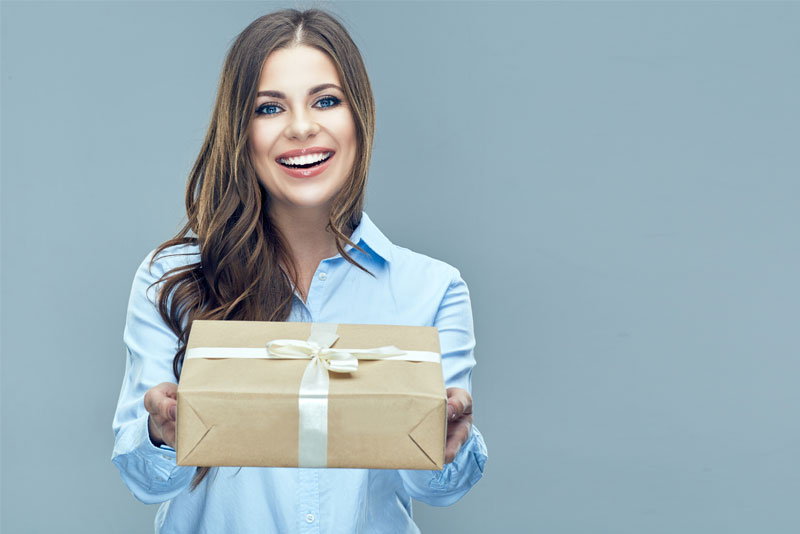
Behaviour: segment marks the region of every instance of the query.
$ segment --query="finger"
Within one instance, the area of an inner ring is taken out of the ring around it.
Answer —
[[[448,423],[447,428],[447,437],[448,439],[453,435],[459,431],[461,425],[466,424],[471,425],[473,422],[473,417],[471,414],[467,414],[454,421]]]
[[[158,390],[156,388],[152,388],[145,393],[144,400],[145,409],[152,415],[159,415],[158,407],[160,395]]]
[[[164,393],[162,389],[162,384],[153,387],[146,391],[144,398],[144,402],[146,410],[151,414],[158,415],[158,409],[160,401],[164,396]]]
[[[452,433],[449,434],[447,439],[446,446],[445,463],[450,463],[454,460],[462,446],[468,439],[471,426],[471,422],[467,422],[466,420],[459,420],[458,423],[454,424]]]
[[[464,408],[462,411],[462,415],[468,415],[472,414],[472,399],[468,392],[465,392],[464,403]]]
[[[162,439],[166,445],[175,448],[176,436],[175,423],[169,422],[162,427]]]
[[[145,405],[147,410],[150,414],[156,424],[160,426],[169,421],[176,421],[176,408],[177,404],[176,400],[170,398],[165,396],[158,398],[156,394],[148,396],[146,393],[145,400]]]
[[[447,416],[448,420],[454,420],[461,416],[472,412],[472,400],[469,392],[461,388],[448,388],[447,392],[448,396],[447,402],[448,406]]]
[[[160,414],[158,415],[150,414],[150,435],[173,448],[175,448],[176,418],[166,418]],[[170,399],[165,398],[165,402],[162,403],[159,411],[163,413],[163,408]],[[174,411],[177,406],[174,405],[166,411]],[[156,442],[155,438],[153,441]]]
[[[462,403],[458,400],[454,398],[450,398],[452,399],[448,399],[448,420],[452,421],[458,418],[461,413],[463,409]]]
[[[448,400],[459,403],[466,408],[467,406],[472,404],[471,394],[466,390],[462,388],[455,387],[447,388],[447,394]]]
[[[151,414],[163,417],[168,418],[168,412],[162,412],[162,403],[166,400],[176,401],[177,395],[177,385],[173,383],[165,382],[151,388],[145,393],[144,400],[145,408]]]
[[[177,384],[170,382],[166,382],[159,385],[159,386],[166,396],[177,400],[177,391],[178,387]]]
[[[447,401],[447,417],[448,421],[452,421],[459,417],[463,410],[463,403],[457,393],[451,393],[451,390],[447,390],[449,395]]]
[[[165,421],[175,421],[176,419],[174,415],[176,411],[176,406],[177,404],[175,400],[168,397],[164,397],[161,401],[159,407],[159,414]]]
[[[170,382],[163,382],[151,389],[157,390],[161,397],[162,396],[175,399],[177,398],[177,384]]]
[[[452,442],[461,443],[465,442],[468,437],[472,424],[471,420],[469,420],[462,418],[450,425],[447,434],[447,442],[450,443]]]

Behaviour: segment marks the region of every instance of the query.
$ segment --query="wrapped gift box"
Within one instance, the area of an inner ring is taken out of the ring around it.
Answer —
[[[178,465],[213,466],[315,467],[410,469],[443,469],[446,433],[446,394],[441,366],[438,330],[432,327],[249,321],[220,321],[194,320],[192,325],[177,393],[177,461]]]

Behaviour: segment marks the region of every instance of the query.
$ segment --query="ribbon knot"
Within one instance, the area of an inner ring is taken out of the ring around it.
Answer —
[[[301,340],[283,339],[270,341],[266,346],[269,355],[293,358],[307,358],[311,359],[310,365],[321,364],[325,369],[335,372],[342,373],[355,372],[358,368],[358,359],[351,351],[334,349],[329,346],[335,341],[335,337],[327,346],[312,340],[306,341]],[[395,347],[382,347],[375,350],[380,350]]]

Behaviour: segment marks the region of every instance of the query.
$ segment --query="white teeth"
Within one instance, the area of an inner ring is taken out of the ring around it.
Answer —
[[[320,153],[310,154],[294,157],[286,158],[280,158],[279,161],[284,164],[297,165],[304,165],[321,161],[326,159],[333,153],[329,152],[324,153]]]

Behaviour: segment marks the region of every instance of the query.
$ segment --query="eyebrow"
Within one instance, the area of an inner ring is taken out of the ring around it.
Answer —
[[[308,93],[309,96],[329,88],[334,88],[344,92],[340,87],[334,84],[330,83],[326,83],[312,87]],[[282,99],[286,99],[285,93],[278,91],[270,90],[258,91],[257,96],[265,96],[269,97]]]

